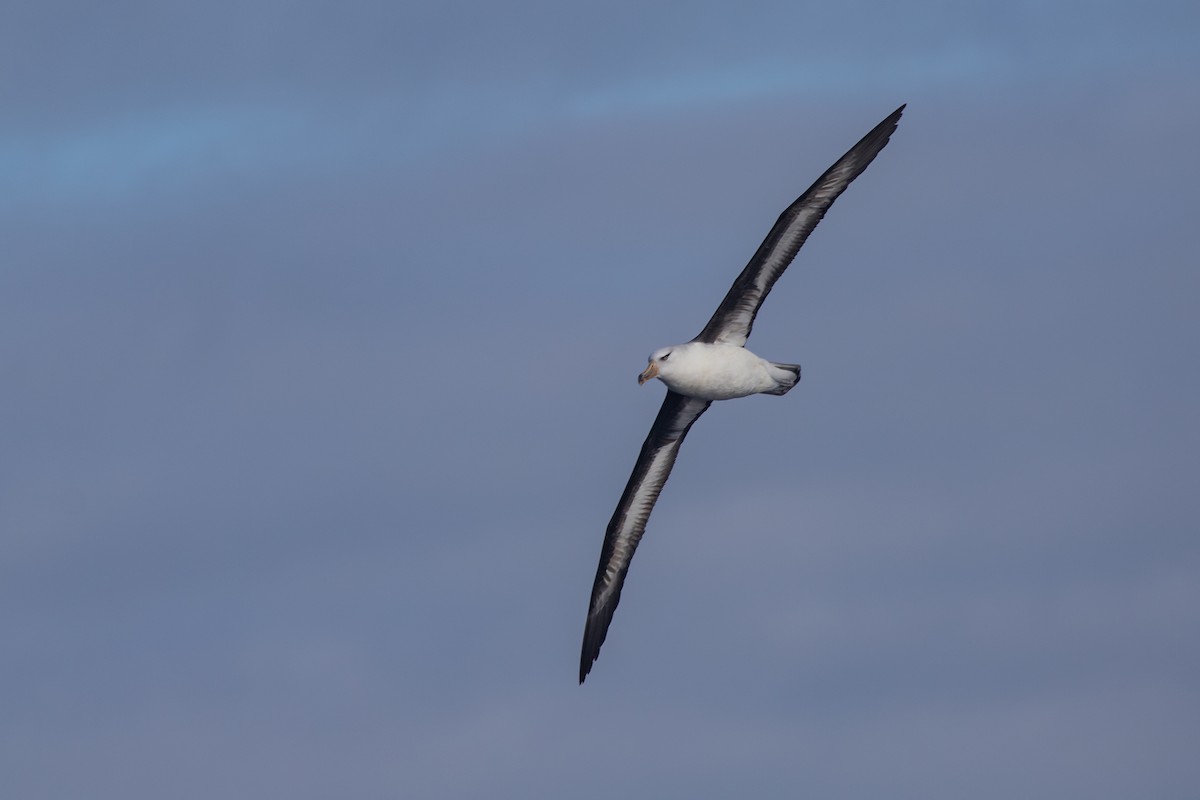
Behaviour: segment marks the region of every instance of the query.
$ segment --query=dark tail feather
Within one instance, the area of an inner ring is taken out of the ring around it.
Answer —
[[[779,382],[775,388],[768,390],[762,393],[778,396],[781,396],[785,394],[799,382],[801,374],[801,366],[797,364],[788,364],[775,362],[771,362],[772,367],[783,372],[789,374],[777,376]]]

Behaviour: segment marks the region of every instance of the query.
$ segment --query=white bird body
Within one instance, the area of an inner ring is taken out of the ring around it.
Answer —
[[[757,356],[743,346],[720,343],[689,342],[685,344],[661,349],[650,356],[648,370],[673,391],[687,397],[713,401],[738,398],[759,393],[782,394],[792,387],[799,378],[799,367],[794,365],[779,365]]]

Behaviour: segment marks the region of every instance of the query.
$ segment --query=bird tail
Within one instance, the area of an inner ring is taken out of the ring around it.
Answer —
[[[789,364],[773,362],[769,362],[772,369],[772,376],[776,381],[776,386],[763,392],[770,395],[781,396],[785,394],[799,382],[801,374],[801,367],[797,364]]]

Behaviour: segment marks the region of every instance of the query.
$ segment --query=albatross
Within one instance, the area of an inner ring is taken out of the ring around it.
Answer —
[[[762,359],[744,347],[759,309],[771,289],[833,203],[889,142],[904,110],[904,104],[879,123],[833,165],[807,190],[784,210],[699,335],[685,344],[659,348],[649,356],[647,367],[638,376],[639,386],[657,377],[668,390],[606,531],[586,618],[578,676],[581,685],[589,673],[606,638],[635,551],[643,535],[650,514],[672,468],[682,442],[697,419],[716,401],[763,393],[778,396],[786,394],[800,379],[801,366]]]

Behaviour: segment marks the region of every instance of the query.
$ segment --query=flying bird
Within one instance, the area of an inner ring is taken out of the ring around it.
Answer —
[[[800,365],[765,360],[744,348],[756,316],[769,291],[833,203],[889,142],[904,110],[903,104],[875,127],[834,164],[780,216],[699,335],[685,344],[661,348],[650,354],[647,367],[638,376],[639,385],[657,377],[669,388],[607,529],[586,618],[578,678],[582,685],[603,645],[634,553],[644,532],[649,515],[669,475],[682,442],[695,421],[716,401],[763,393],[781,397],[800,380]]]

